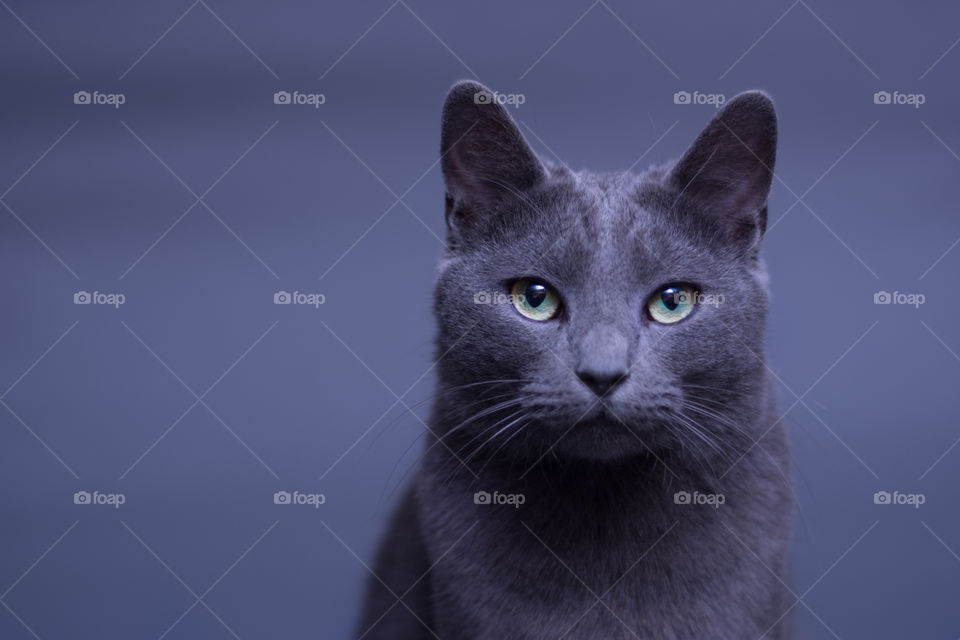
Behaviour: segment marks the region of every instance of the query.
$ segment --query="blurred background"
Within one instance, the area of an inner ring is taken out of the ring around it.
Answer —
[[[417,459],[433,382],[430,301],[434,265],[443,248],[442,183],[438,164],[439,112],[447,87],[460,78],[476,78],[513,101],[510,108],[534,148],[575,168],[639,170],[678,157],[724,100],[751,87],[770,91],[780,113],[780,148],[765,248],[775,294],[767,341],[793,448],[798,508],[792,558],[798,638],[955,638],[960,635],[960,513],[958,268],[960,149],[960,7],[932,2],[759,1],[476,3],[405,0],[374,2],[35,2],[3,0],[0,19],[2,153],[0,157],[0,506],[0,638],[349,638],[375,546],[389,509]]]

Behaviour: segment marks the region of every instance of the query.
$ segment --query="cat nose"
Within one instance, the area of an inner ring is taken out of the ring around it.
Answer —
[[[576,373],[580,380],[599,397],[605,397],[624,381],[628,377],[629,373],[624,370],[597,371],[593,370],[578,370]]]
[[[626,335],[616,327],[608,324],[599,324],[590,328],[580,341],[579,348],[579,360],[576,365],[575,372],[579,379],[599,397],[603,397],[609,394],[628,377],[629,369],[630,345]]]

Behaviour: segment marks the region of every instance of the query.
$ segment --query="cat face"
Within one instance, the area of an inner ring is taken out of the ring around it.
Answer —
[[[443,260],[434,298],[439,327],[438,350],[444,437],[474,453],[520,458],[550,454],[595,459],[613,459],[649,452],[685,450],[708,457],[734,440],[760,436],[748,432],[763,382],[762,337],[767,307],[765,277],[756,247],[763,232],[776,143],[776,123],[772,103],[761,93],[748,93],[731,100],[674,166],[641,174],[594,175],[547,164],[536,156],[502,106],[473,97],[486,89],[474,83],[460,83],[451,90],[444,109],[442,141],[449,251]]]

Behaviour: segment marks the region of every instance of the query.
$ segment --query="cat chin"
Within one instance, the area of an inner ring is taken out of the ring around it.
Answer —
[[[612,462],[649,455],[655,448],[659,448],[655,432],[652,428],[642,427],[642,436],[632,428],[615,419],[602,418],[580,422],[565,432],[561,431],[552,445],[557,457],[587,461]]]

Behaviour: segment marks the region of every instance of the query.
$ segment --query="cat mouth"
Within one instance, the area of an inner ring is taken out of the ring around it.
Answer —
[[[573,421],[567,423],[567,429],[584,437],[594,436],[601,439],[617,438],[621,435],[635,441],[639,439],[644,441],[656,436],[669,421],[664,418],[663,407],[654,406],[646,408],[631,407],[618,407],[608,401],[596,403],[578,417],[573,416]]]
[[[603,403],[597,403],[572,423],[571,428],[575,431],[592,431],[601,430],[605,432],[614,430],[623,431],[629,430],[627,421],[613,408]]]
[[[599,400],[593,402],[581,416],[575,420],[574,425],[587,424],[618,424],[625,427],[625,421],[621,415],[611,403],[609,400]]]

